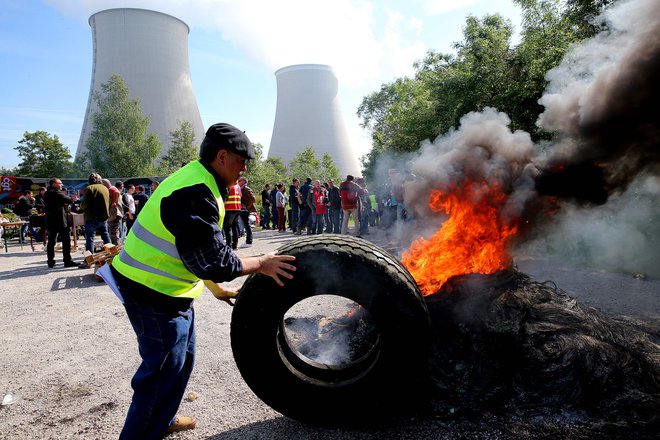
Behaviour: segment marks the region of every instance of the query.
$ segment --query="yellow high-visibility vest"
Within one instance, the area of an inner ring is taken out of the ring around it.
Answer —
[[[113,259],[112,265],[118,272],[130,279],[169,296],[187,298],[199,298],[204,286],[204,282],[187,269],[181,260],[175,245],[175,238],[161,222],[161,202],[173,192],[182,188],[203,184],[209,188],[216,199],[219,211],[219,225],[221,229],[225,214],[224,204],[214,176],[197,160],[183,167],[164,180],[146,203],[127,236],[124,247],[118,256]]]

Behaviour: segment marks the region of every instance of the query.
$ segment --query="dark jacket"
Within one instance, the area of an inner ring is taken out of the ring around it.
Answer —
[[[299,206],[299,202],[297,197],[298,195],[299,190],[296,186],[292,184],[289,188],[289,202],[292,207],[296,207]]]
[[[37,209],[38,213],[43,213],[45,212],[45,208],[44,195],[43,197],[41,193],[35,196],[35,202],[34,207]]]
[[[31,211],[35,206],[35,200],[30,200],[25,196],[21,196],[18,201],[14,208],[14,213],[21,217],[26,217],[31,215]]]
[[[304,182],[306,183],[302,185],[299,190],[301,197],[302,202],[300,206],[302,210],[303,209],[309,208],[308,203],[307,205],[307,200],[309,196],[309,193],[312,189],[312,184],[307,182]]]
[[[316,203],[314,191],[313,187],[309,190],[306,201],[307,205],[313,213],[315,213],[316,205]]]
[[[269,191],[265,189],[261,192],[262,204],[263,207],[267,207],[271,206],[271,202],[269,198]]]
[[[341,209],[341,198],[339,190],[340,189],[336,186],[332,188],[328,188],[327,192],[328,196],[328,206],[332,209],[338,210]]]
[[[276,197],[278,191],[276,187],[270,190],[269,199],[271,203],[271,206],[276,207],[277,205]]]
[[[56,190],[52,188],[45,193],[44,197],[46,217],[46,222],[48,230],[60,230],[67,227],[67,211],[66,206],[74,201],[65,192]]]
[[[136,203],[136,215],[138,215],[144,206],[147,202],[149,198],[149,196],[145,193],[144,192],[137,194],[137,193],[133,195],[134,200],[139,203]]]

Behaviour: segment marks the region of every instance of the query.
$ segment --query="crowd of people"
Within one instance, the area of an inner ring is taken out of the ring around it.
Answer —
[[[102,178],[98,173],[91,173],[81,198],[78,190],[66,191],[60,178],[49,179],[48,187],[41,187],[36,197],[30,190],[19,198],[13,209],[14,214],[26,222],[21,236],[31,235],[33,240],[46,246],[48,267],[53,268],[56,264],[54,258],[54,248],[57,242],[62,242],[63,263],[65,267],[75,266],[70,254],[71,229],[75,227],[72,214],[82,215],[84,219],[84,226],[80,227],[80,232],[85,238],[85,251],[94,252],[95,240],[97,233],[105,244],[110,243],[117,245],[123,242],[137,215],[149,198],[146,189],[142,184],[137,186],[130,184],[125,187],[121,179],[113,185],[110,180]],[[157,180],[151,184],[151,192],[155,191],[158,185]],[[79,267],[87,267],[86,263],[81,263]]]
[[[237,249],[240,237],[246,237],[241,247],[250,247],[253,242],[253,226],[298,234],[348,234],[352,219],[353,235],[360,237],[370,234],[369,227],[392,228],[399,238],[405,220],[410,219],[410,214],[405,210],[403,184],[414,177],[410,173],[403,175],[391,168],[384,182],[371,191],[364,178],[349,175],[337,186],[332,178],[324,182],[307,177],[302,184],[298,178],[293,178],[288,188],[284,183],[266,184],[260,194],[261,211],[257,209],[258,201],[248,183],[248,178],[242,176],[230,187],[224,206],[226,214],[222,226],[223,237],[232,249]],[[130,184],[126,185],[120,180],[113,184],[96,173],[91,173],[81,199],[77,190],[69,194],[63,187],[59,178],[50,179],[48,188],[42,187],[36,197],[31,191],[20,197],[14,209],[15,214],[26,220],[32,215],[47,214],[42,233],[34,222],[26,223],[24,234],[31,233],[35,241],[47,243],[48,267],[55,267],[54,255],[50,251],[56,242],[61,240],[65,266],[72,266],[67,239],[73,226],[69,213],[84,215],[84,226],[79,230],[85,238],[85,250],[93,252],[97,233],[103,242],[118,245],[124,241],[138,215],[149,199],[148,187]],[[153,181],[149,192],[154,193],[160,182]]]
[[[370,190],[365,179],[348,175],[337,187],[333,179],[323,182],[307,177],[301,185],[299,178],[293,178],[288,188],[282,183],[266,184],[261,192],[261,228],[266,229],[276,229],[280,232],[290,231],[300,236],[304,231],[308,235],[325,233],[344,234],[349,233],[349,226],[352,220],[354,226],[353,235],[360,237],[368,235],[370,226],[388,229],[395,227],[397,237],[401,236],[400,229],[406,220],[411,220],[411,214],[405,210],[403,184],[415,177],[411,173],[401,174],[397,169],[389,169],[387,179],[373,191]]]

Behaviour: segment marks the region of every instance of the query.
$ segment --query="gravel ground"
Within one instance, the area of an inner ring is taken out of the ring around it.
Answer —
[[[96,439],[117,438],[131,398],[130,378],[140,363],[135,337],[121,304],[105,285],[96,281],[90,269],[64,269],[60,260],[54,269],[47,269],[45,252],[11,244],[8,254],[0,250],[0,307],[3,312],[0,324],[0,397],[10,393],[18,400],[12,405],[0,407],[0,439]],[[260,401],[242,380],[232,356],[229,335],[231,308],[206,291],[196,303],[197,361],[188,389],[197,398],[183,401],[179,413],[197,417],[198,427],[193,431],[172,435],[168,439],[339,439],[506,438],[586,438],[581,419],[573,414],[522,420],[490,414],[470,419],[413,419],[387,426],[374,426],[353,430],[327,429],[302,424],[282,416]],[[657,334],[660,305],[660,283],[655,280],[640,280],[628,275],[606,274],[583,270],[579,284],[574,283],[576,271],[546,262],[526,258],[518,267],[540,281],[550,278],[581,301],[611,314],[638,321]],[[295,237],[290,233],[280,234],[275,231],[256,231],[254,246],[237,250],[240,256],[250,256],[270,251]],[[238,289],[246,278],[242,277],[226,285]]]

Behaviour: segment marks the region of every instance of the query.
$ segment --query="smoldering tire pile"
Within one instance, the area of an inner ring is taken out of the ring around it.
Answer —
[[[551,282],[537,283],[521,272],[503,271],[492,275],[476,274],[454,277],[438,292],[426,298],[433,329],[430,369],[434,392],[432,400],[435,414],[448,414],[449,409],[467,414],[479,414],[487,411],[519,417],[573,413],[583,419],[585,436],[591,430],[595,435],[641,437],[658,432],[660,400],[660,347],[644,333],[623,322],[616,321],[590,308],[583,308]]]
[[[304,238],[282,247],[278,252],[297,256],[295,280],[280,288],[268,277],[252,274],[242,287],[232,318],[231,340],[235,360],[245,381],[264,402],[283,414],[302,421],[330,425],[391,421],[392,417],[419,414],[447,417],[478,415],[490,411],[516,417],[576,410],[588,415],[599,433],[630,433],[643,435],[657,428],[660,403],[660,349],[647,335],[589,309],[581,309],[574,300],[550,284],[535,283],[524,274],[510,270],[491,275],[468,275],[451,278],[438,293],[423,298],[411,276],[394,257],[371,243],[347,236],[323,235]],[[298,302],[329,295],[351,302],[347,310],[329,319],[322,313],[305,317],[286,317]],[[320,350],[318,343],[326,343],[326,348]]]

